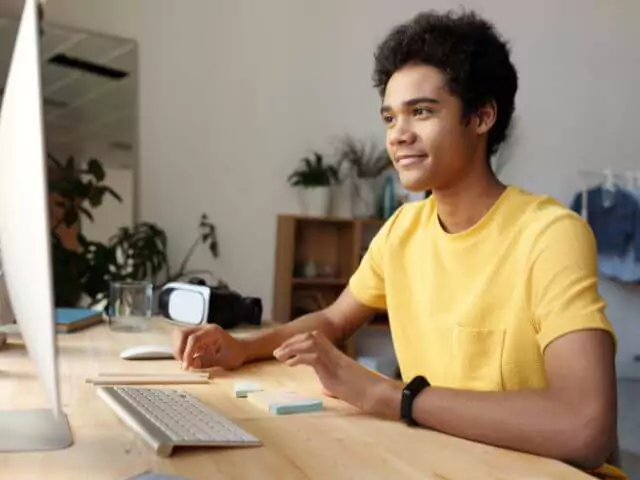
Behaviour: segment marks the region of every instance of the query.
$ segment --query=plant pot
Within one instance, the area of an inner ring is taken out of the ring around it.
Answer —
[[[336,217],[351,218],[353,215],[352,199],[353,195],[353,186],[351,181],[345,181],[333,186],[331,196],[331,215]]]
[[[353,216],[357,218],[372,218],[377,216],[377,197],[376,180],[371,178],[355,178],[352,188],[352,202]]]
[[[299,191],[299,199],[301,208],[303,214],[317,216],[329,216],[331,199],[331,190],[329,186],[317,186],[315,187],[311,187],[301,188]]]

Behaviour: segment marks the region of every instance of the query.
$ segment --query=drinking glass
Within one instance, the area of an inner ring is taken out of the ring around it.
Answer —
[[[153,287],[150,282],[142,281],[126,281],[124,282],[112,282],[110,286],[110,293],[108,315],[108,321],[109,327],[112,331],[121,332],[140,332],[147,331],[150,327],[150,322],[152,311]]]

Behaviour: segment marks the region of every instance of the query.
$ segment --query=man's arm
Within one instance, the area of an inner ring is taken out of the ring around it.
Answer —
[[[616,437],[617,405],[613,338],[607,331],[585,330],[567,334],[555,340],[545,350],[545,361],[548,383],[547,389],[510,392],[472,392],[432,387],[424,390],[414,401],[413,415],[418,423],[429,428],[472,440],[558,459],[586,469],[600,467],[614,448]],[[384,382],[371,387],[364,405],[373,413],[393,418],[399,418],[402,385],[395,382]]]
[[[247,353],[247,362],[272,357],[274,350],[293,336],[313,331],[320,331],[335,345],[353,335],[362,326],[370,320],[377,311],[359,302],[347,288],[341,294],[335,302],[325,309],[305,315],[291,322],[258,333],[254,336],[247,339],[246,343]]]
[[[260,331],[253,335],[237,340],[216,325],[212,325],[176,330],[173,337],[174,356],[183,363],[184,368],[206,368],[216,366],[233,369],[249,362],[273,357],[274,350],[287,340],[297,335],[313,331],[319,331],[334,344],[346,339],[370,319],[378,310],[367,306],[357,300],[347,287],[332,305],[320,311],[303,316],[288,323]]]

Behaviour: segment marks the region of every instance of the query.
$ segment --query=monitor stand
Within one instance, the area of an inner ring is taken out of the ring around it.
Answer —
[[[33,410],[22,410],[0,411],[0,453],[13,452],[26,452],[65,449],[73,444],[73,439],[66,415],[62,412],[57,419],[52,409],[35,409]],[[0,325],[0,340],[3,335],[19,335],[20,330],[18,324]]]
[[[49,450],[59,450],[71,446],[73,442],[71,431],[66,416],[62,413],[57,419],[52,410],[47,409],[33,410],[0,411],[0,452],[25,452]]]

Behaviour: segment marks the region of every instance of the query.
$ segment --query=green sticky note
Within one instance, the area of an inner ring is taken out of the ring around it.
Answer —
[[[234,391],[236,398],[244,398],[248,396],[248,394],[262,391],[262,389],[257,382],[243,381],[239,381],[234,383]]]
[[[309,397],[298,394],[294,392],[257,392],[248,395],[248,399],[253,403],[264,410],[272,414],[279,415],[316,412],[323,409],[323,402],[321,398]]]

